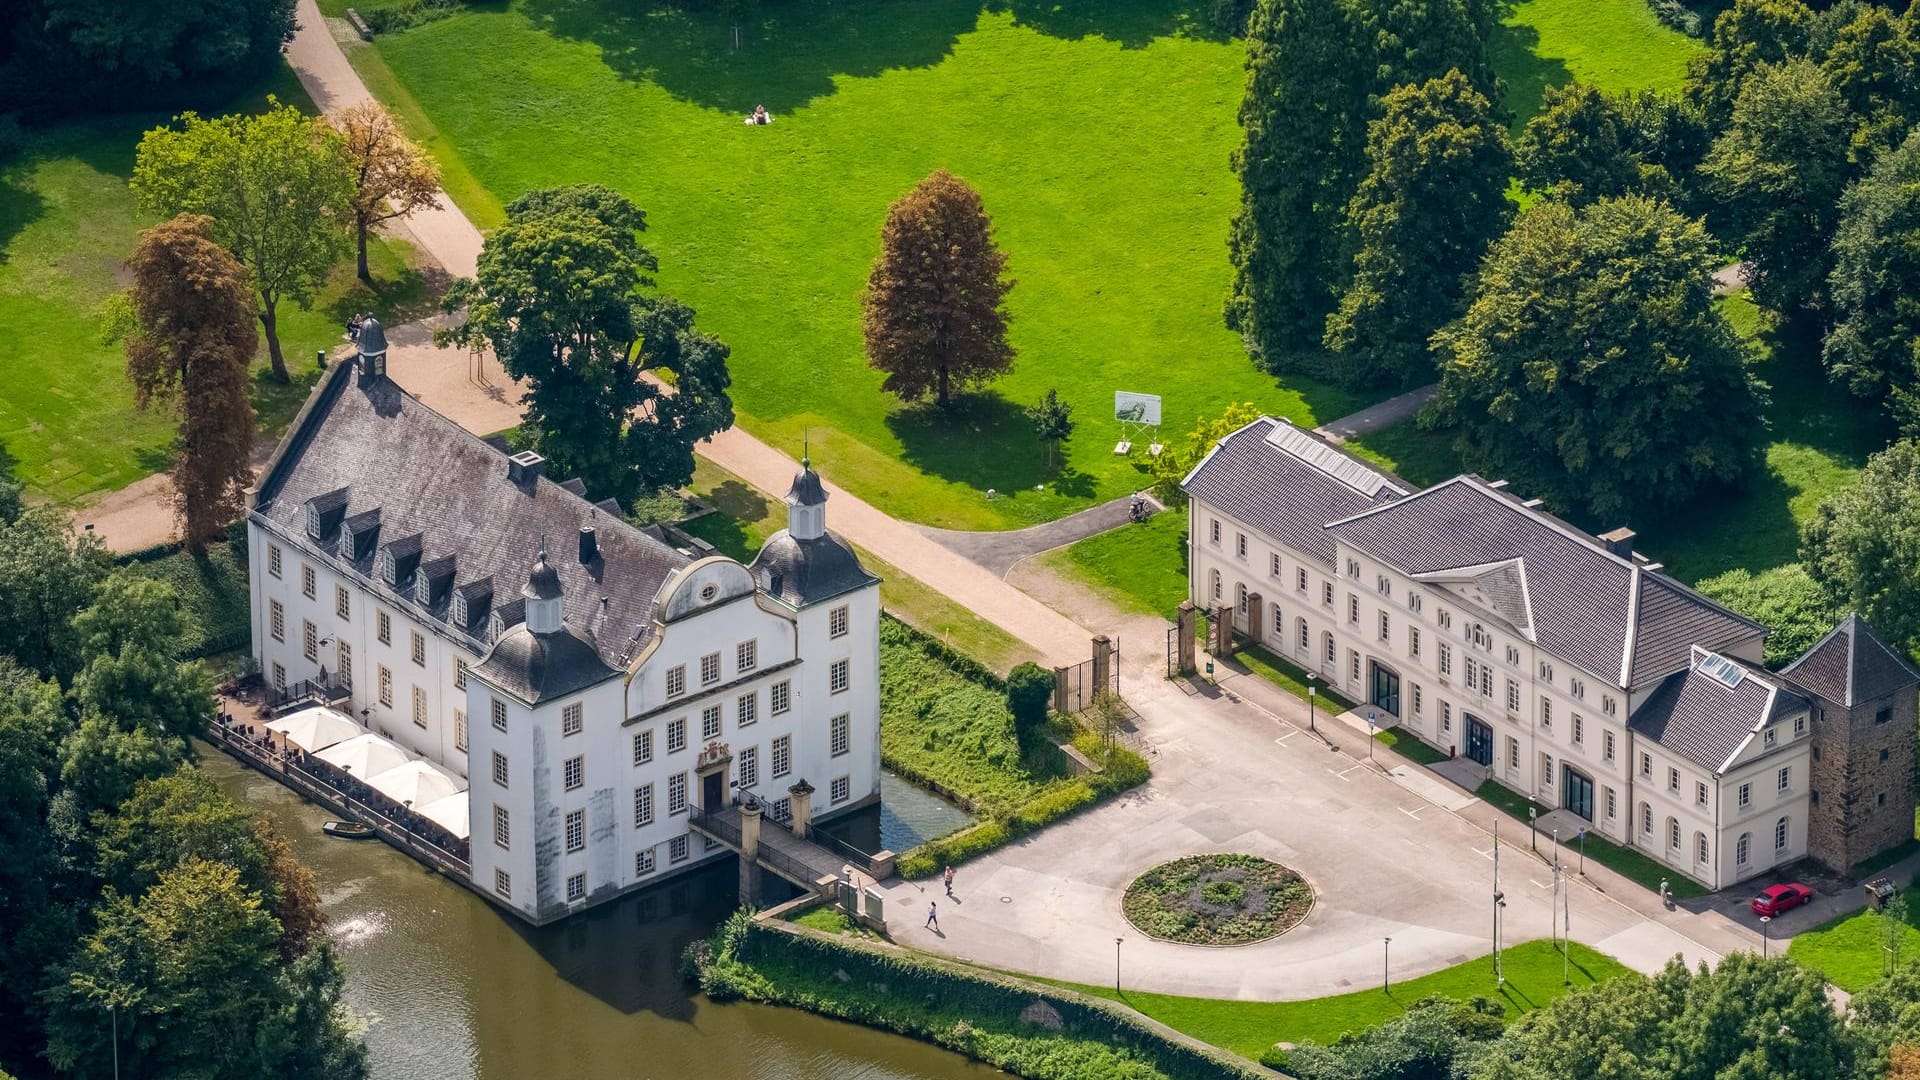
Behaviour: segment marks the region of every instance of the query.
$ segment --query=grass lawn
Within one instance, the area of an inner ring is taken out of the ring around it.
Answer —
[[[1412,418],[1342,444],[1344,449],[1387,469],[1416,488],[1429,486],[1451,478],[1464,471],[1452,445],[1452,432],[1429,432],[1421,430]]]
[[[1030,647],[958,602],[936,591],[865,550],[856,548],[864,566],[882,578],[881,591],[883,609],[1002,674],[1018,663],[1038,657]],[[681,527],[738,560],[750,561],[769,536],[785,526],[785,504],[768,498],[734,474],[703,459],[697,459],[691,492],[720,511],[687,521]]]
[[[1640,852],[1615,844],[1589,832],[1584,844],[1584,858],[1609,868],[1657,894],[1661,880],[1668,881],[1670,895],[1681,899],[1705,896],[1708,890],[1677,871]],[[1478,798],[1523,823],[1529,822],[1528,808],[1536,805],[1522,795],[1489,778],[1473,792]],[[1581,848],[1577,841],[1563,836],[1561,843],[1566,852],[1562,859],[1576,859]],[[1544,832],[1538,842],[1551,844]],[[1538,810],[1544,813],[1553,808],[1539,805]]]
[[[1100,533],[1039,557],[1049,568],[1083,584],[1119,607],[1172,619],[1180,603],[1188,598],[1187,549],[1187,513],[1182,509],[1155,514],[1149,520]]]
[[[1086,994],[1119,1001],[1190,1036],[1254,1059],[1280,1041],[1329,1043],[1348,1032],[1364,1030],[1399,1015],[1410,1004],[1425,997],[1439,996],[1460,999],[1482,996],[1501,1002],[1509,1019],[1551,1003],[1569,989],[1562,983],[1562,958],[1551,942],[1533,941],[1505,950],[1501,956],[1506,987],[1496,995],[1490,955],[1394,985],[1390,993],[1377,988],[1324,998],[1291,1002],[1265,1002],[1198,998],[1130,991],[1116,995],[1113,988],[1060,982],[1054,983]],[[1576,943],[1571,946],[1569,971],[1573,987],[1587,986],[1629,973],[1627,968],[1603,954]]]
[[[1233,661],[1304,701],[1308,698],[1308,685],[1305,679],[1306,673],[1299,666],[1259,645],[1248,643],[1237,647]],[[1316,699],[1331,715],[1352,709],[1355,704],[1323,683],[1317,687]]]
[[[1834,984],[1851,993],[1879,980],[1883,976],[1887,938],[1887,917],[1867,908],[1829,921],[1794,937],[1787,954],[1803,966],[1820,973]],[[1897,956],[1902,964],[1911,965],[1920,955],[1920,904],[1909,903],[1904,922],[1897,930]]]
[[[101,342],[101,304],[129,284],[123,264],[147,220],[135,210],[127,184],[139,135],[167,118],[151,115],[88,120],[34,130],[27,153],[0,169],[0,324],[9,330],[8,378],[0,391],[0,452],[34,495],[70,506],[166,467],[174,427],[166,411],[136,412],[121,349]],[[266,370],[263,340],[253,396],[263,431],[275,435],[290,421],[315,376],[314,352],[338,343],[345,315],[355,309],[407,314],[432,305],[406,244],[382,243],[371,252],[379,293],[357,283],[349,263],[338,272],[309,311],[283,304],[280,319],[284,351],[295,379],[287,386],[258,375]],[[308,101],[288,71],[279,80],[232,107],[255,108],[269,91],[306,108]]]
[[[1161,392],[1171,431],[1243,399],[1308,425],[1344,414],[1363,402],[1332,387],[1260,375],[1219,316],[1230,275],[1224,243],[1238,193],[1228,159],[1240,136],[1235,116],[1243,85],[1243,46],[1207,31],[1198,0],[1119,0],[1103,5],[982,4],[977,0],[868,0],[759,8],[738,52],[720,12],[599,0],[512,0],[390,36],[352,53],[355,65],[443,162],[450,192],[483,226],[499,221],[501,203],[537,186],[588,181],[620,188],[648,210],[661,286],[697,307],[703,325],[731,345],[739,422],[776,445],[797,445],[810,429],[817,456],[862,497],[904,518],[950,527],[1001,528],[1041,521],[1139,486],[1137,467],[1108,452],[1118,430],[1104,418],[1115,389]],[[1016,370],[945,417],[892,401],[862,359],[858,301],[888,203],[932,169],[945,166],[979,187],[1010,260]],[[1609,86],[1673,84],[1690,44],[1652,21],[1641,0],[1529,0],[1516,8],[1495,47],[1522,109],[1543,84],[1579,75]],[[1052,387],[1079,409],[1083,425],[1059,469],[1048,470],[1019,410]],[[761,102],[777,117],[771,128],[745,128],[738,118]]]
[[[1448,755],[1426,744],[1416,736],[1396,726],[1378,731],[1374,736],[1376,740],[1417,764],[1430,765],[1449,760]]]

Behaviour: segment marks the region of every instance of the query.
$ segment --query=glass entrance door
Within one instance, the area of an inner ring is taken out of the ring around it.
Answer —
[[[1594,803],[1594,786],[1591,778],[1575,770],[1570,766],[1563,765],[1563,806],[1587,821],[1593,821]]]
[[[1467,715],[1465,719],[1466,729],[1466,757],[1484,766],[1490,766],[1493,758],[1493,735],[1491,727],[1472,715]]]

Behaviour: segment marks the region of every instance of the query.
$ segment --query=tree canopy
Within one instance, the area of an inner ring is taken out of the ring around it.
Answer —
[[[1858,481],[1829,496],[1803,528],[1801,555],[1809,573],[1837,609],[1858,611],[1880,632],[1911,651],[1920,647],[1920,443],[1905,439],[1870,457]]]
[[[1778,64],[1805,52],[1815,15],[1802,0],[1738,0],[1716,18],[1708,50],[1696,56],[1690,66],[1686,95],[1703,110],[1713,127],[1724,127],[1747,77],[1763,65]]]
[[[1260,418],[1262,411],[1249,401],[1231,404],[1217,416],[1199,420],[1183,441],[1170,443],[1159,456],[1153,459],[1154,493],[1161,502],[1169,507],[1185,505],[1186,497],[1179,487],[1180,482],[1214,447],[1222,438]]]
[[[1760,398],[1738,339],[1712,300],[1709,277],[1716,265],[1715,246],[1700,225],[1659,200],[1630,196],[1598,201],[1580,210],[1546,200],[1519,216],[1510,232],[1493,246],[1479,274],[1477,294],[1461,321],[1438,336],[1443,374],[1431,422],[1455,427],[1457,448],[1469,469],[1511,481],[1516,491],[1541,498],[1556,510],[1607,517],[1679,503],[1704,485],[1736,481],[1751,464],[1760,420]]]
[[[13,0],[0,6],[0,100],[47,108],[72,108],[77,102],[151,108],[206,96],[210,88],[229,88],[272,68],[295,29],[295,0],[146,0],[140,3],[117,3],[110,0]]]
[[[396,120],[379,102],[370,99],[342,110],[333,120],[344,136],[344,151],[354,179],[351,203],[357,251],[357,275],[364,281],[371,281],[367,252],[369,233],[374,226],[434,206],[440,183],[439,166],[420,147],[407,138]]]
[[[184,214],[145,231],[129,264],[134,281],[130,294],[135,326],[126,339],[127,369],[142,408],[157,398],[169,400],[178,414],[179,428],[170,472],[185,539],[197,548],[214,538],[242,512],[244,492],[253,479],[249,459],[254,437],[254,415],[249,396],[248,372],[258,344],[245,268],[210,237],[210,219]]]
[[[1633,138],[1619,104],[1591,86],[1577,82],[1545,89],[1541,111],[1528,120],[1515,145],[1516,173],[1523,184],[1530,189],[1551,194],[1577,206],[1601,197],[1617,197],[1635,189],[1641,180],[1641,163],[1632,146]]]
[[[1801,563],[1792,563],[1755,573],[1744,569],[1735,569],[1697,583],[1699,591],[1734,610],[1771,628],[1764,647],[1765,666],[1778,669],[1804,653],[1833,627],[1844,612],[1835,608]]]
[[[1047,448],[1048,465],[1052,466],[1057,448],[1071,437],[1076,425],[1071,415],[1073,410],[1071,405],[1060,400],[1056,389],[1050,388],[1041,400],[1025,410],[1026,417],[1033,425],[1037,436]]]
[[[1920,280],[1920,132],[1880,159],[1868,176],[1850,187],[1841,200],[1829,282],[1835,319],[1822,347],[1827,370],[1857,395],[1887,402],[1906,433],[1920,432],[1920,295],[1914,287]]]
[[[886,374],[881,388],[911,403],[931,396],[938,407],[950,406],[954,393],[988,381],[1011,369],[1016,351],[1007,339],[1006,295],[1014,283],[1005,276],[1006,258],[993,239],[991,222],[978,192],[960,178],[939,168],[890,206],[882,232],[882,251],[871,272],[863,298],[865,343],[870,366]]]
[[[1488,100],[1457,70],[1422,84],[1400,86],[1386,95],[1381,118],[1368,125],[1367,154],[1370,166],[1345,214],[1359,247],[1354,257],[1352,279],[1326,327],[1325,342],[1335,355],[1334,376],[1348,385],[1415,384],[1431,380],[1430,337],[1463,310],[1474,272],[1489,242],[1503,230],[1513,211],[1506,192],[1513,165],[1504,130]]]
[[[658,263],[636,236],[646,226],[643,212],[623,196],[595,184],[533,192],[507,206],[507,222],[486,238],[476,278],[455,282],[443,301],[447,312],[467,311],[467,321],[438,335],[439,340],[492,348],[510,374],[529,383],[523,429],[557,474],[581,478],[596,498],[611,497],[627,502],[691,479],[694,445],[733,423],[726,345],[696,329],[692,310],[674,300],[644,292]],[[647,377],[650,369],[667,373],[662,380]]]
[[[230,115],[208,120],[190,112],[178,118],[179,127],[159,127],[147,132],[139,143],[131,186],[142,211],[164,217],[186,213],[206,216],[209,234],[250,271],[275,377],[289,378],[276,329],[278,305],[284,298],[305,304],[350,248],[348,227],[352,220],[353,175],[341,134],[322,120],[309,118],[269,97],[267,111],[257,115]]]

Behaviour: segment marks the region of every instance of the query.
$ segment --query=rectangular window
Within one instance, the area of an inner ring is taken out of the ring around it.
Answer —
[[[1492,680],[1491,667],[1483,663],[1480,669],[1480,693],[1485,697],[1491,697],[1492,691]]]
[[[1411,710],[1413,716],[1418,717],[1423,716],[1423,691],[1421,685],[1413,682],[1410,686],[1411,696]]]
[[[566,881],[566,892],[567,902],[572,903],[584,900],[586,894],[585,873],[576,873],[568,877]]]
[[[1277,639],[1284,634],[1285,618],[1282,610],[1276,602],[1272,608],[1272,616],[1273,634]]]
[[[502,732],[506,732],[508,723],[508,711],[505,702],[497,697],[490,700],[491,721],[493,728]]]
[[[684,665],[677,665],[667,670],[666,676],[666,695],[669,699],[683,695],[686,691],[686,670]]]
[[[1248,555],[1247,539],[1245,533],[1236,533],[1236,552],[1237,556],[1243,559]]]
[[[830,743],[832,756],[846,755],[850,750],[850,718],[848,714],[842,714],[832,718],[830,722]]]
[[[284,608],[280,601],[274,599],[270,604],[270,633],[273,640],[284,642],[285,636],[285,623]]]
[[[1209,539],[1211,544],[1218,545],[1221,539],[1221,527],[1220,523],[1216,518],[1209,521]]]
[[[1794,724],[1794,736],[1797,738],[1802,736],[1806,733],[1807,725],[1807,717],[1803,715],[1795,717]]]
[[[1707,784],[1703,781],[1696,781],[1696,803],[1703,806],[1707,804],[1709,796],[1709,789]]]
[[[1510,736],[1506,738],[1508,753],[1508,769],[1517,770],[1520,765],[1520,747],[1517,739]]]
[[[833,779],[830,786],[830,797],[832,805],[848,801],[850,797],[850,778],[844,776]]]
[[[350,617],[350,592],[343,586],[336,586],[336,615],[343,619]]]
[[[584,809],[575,809],[565,815],[565,836],[566,852],[573,853],[584,850],[585,842]]]
[[[284,666],[276,661],[272,666],[272,677],[275,688],[283,693],[287,690],[287,685]]]
[[[1650,779],[1652,775],[1652,767],[1650,755],[1643,751],[1640,756],[1640,775],[1644,778]]]
[[[270,576],[277,578],[282,577],[283,563],[282,549],[278,546],[270,544],[268,550],[268,568]]]
[[[1360,612],[1359,603],[1357,595],[1349,594],[1349,623],[1356,625],[1360,622]]]
[[[511,899],[511,882],[510,875],[506,870],[496,868],[494,875],[494,890],[499,897]]]
[[[1552,727],[1552,703],[1550,699],[1542,697],[1540,701],[1540,721],[1542,728],[1550,731]],[[1513,681],[1509,679],[1510,691],[1514,686]]]
[[[1783,767],[1778,770],[1777,777],[1777,789],[1784,792],[1790,789],[1791,785],[1791,771],[1790,767]]]
[[[685,861],[689,856],[689,849],[688,838],[685,834],[672,838],[669,842],[669,859],[671,863],[677,863]]]
[[[561,725],[563,737],[579,734],[583,728],[583,703],[575,702],[563,707]]]
[[[1553,788],[1553,760],[1550,754],[1544,752],[1540,753],[1540,768],[1541,784],[1543,788],[1549,789]]]
[[[791,737],[784,735],[775,739],[771,745],[771,775],[777,779],[789,774],[791,767]]]
[[[1409,655],[1417,660],[1421,655],[1421,635],[1418,627],[1409,627],[1408,632]]]
[[[309,661],[317,661],[318,653],[318,636],[316,627],[311,621],[303,620],[302,631],[303,655]]]
[[[412,721],[415,726],[424,730],[428,725],[427,714],[427,696],[425,690],[417,685],[413,685],[411,689]]]
[[[836,638],[844,636],[849,632],[850,616],[850,608],[844,605],[832,609],[829,616],[829,625],[830,637]]]
[[[455,673],[454,684],[456,689],[464,691],[467,687],[468,665],[464,659],[456,657],[455,662]]]
[[[1769,728],[1764,733],[1764,746],[1769,749],[1775,746],[1777,738],[1777,729]]]
[[[464,710],[456,708],[453,712],[454,728],[454,744],[457,751],[463,752],[467,750],[468,739],[467,734],[467,718]]]
[[[1326,660],[1328,664],[1334,663],[1336,659],[1336,647],[1332,633],[1323,633],[1323,638],[1325,642]]]
[[[1643,802],[1642,807],[1642,832],[1646,835],[1651,836],[1653,832],[1653,815],[1651,806]]]
[[[634,822],[636,829],[653,824],[654,819],[654,785],[649,783],[634,788]]]
[[[391,622],[389,613],[383,610],[378,610],[376,616],[376,632],[377,640],[382,644],[391,644]]]
[[[1614,732],[1606,730],[1603,734],[1603,760],[1610,762],[1615,761],[1616,751],[1616,741]]]
[[[1390,640],[1390,620],[1387,613],[1381,612],[1379,615],[1379,639],[1384,642]]]
[[[378,665],[378,701],[384,707],[391,708],[393,704],[393,683],[391,671],[384,665]]]
[[[1357,681],[1361,678],[1361,656],[1356,650],[1349,650],[1350,679]]]
[[[721,677],[720,653],[708,653],[701,657],[700,664],[701,686],[708,686],[717,683]]]
[[[1275,552],[1270,555],[1270,575],[1276,578],[1281,576],[1282,572],[1282,561],[1280,556]]]
[[[668,753],[680,752],[686,748],[686,718],[676,718],[668,723],[666,727],[667,734],[666,739]]]
[[[584,776],[584,757],[577,755],[566,760],[563,766],[563,775],[564,789],[569,790],[577,789],[583,786]]]
[[[748,789],[758,784],[758,766],[757,747],[747,747],[740,751],[737,767],[738,771],[738,784],[741,789]]]
[[[1333,582],[1329,581],[1323,583],[1323,605],[1330,607],[1334,604],[1334,587]]]
[[[1874,721],[1875,725],[1883,725],[1890,722],[1892,717],[1892,712],[1891,708],[1883,708],[1876,712]]]
[[[835,694],[848,690],[850,664],[849,660],[844,659],[833,662],[830,668],[830,691]]]
[[[742,674],[753,671],[757,666],[757,640],[749,640],[739,643],[736,647],[736,672]]]
[[[791,689],[789,681],[783,681],[773,685],[770,689],[770,710],[773,715],[780,715],[785,713],[789,710],[791,701]]]
[[[1680,788],[1680,774],[1677,768],[1670,767],[1668,771],[1668,791],[1677,792]]]
[[[752,692],[738,696],[736,704],[736,717],[738,726],[748,726],[757,722],[758,702],[757,693]]]
[[[1452,670],[1450,645],[1443,642],[1437,646],[1437,661],[1439,674],[1450,675]]]
[[[647,764],[653,760],[653,732],[649,730],[635,733],[632,739],[632,764],[636,766]]]
[[[510,816],[508,811],[505,807],[495,804],[493,808],[493,836],[495,844],[502,849],[510,849]]]
[[[1304,618],[1300,618],[1297,622],[1299,633],[1299,648],[1303,653],[1310,648],[1310,634],[1307,622]]]
[[[1303,592],[1307,591],[1309,587],[1309,576],[1307,570],[1303,568],[1299,568],[1296,573],[1297,589]]]
[[[720,736],[722,728],[722,710],[720,705],[709,705],[702,709],[701,729],[703,741],[716,739]]]
[[[417,631],[411,631],[411,661],[418,666],[424,667],[426,660],[425,637]]]
[[[1605,817],[1611,821],[1617,817],[1617,798],[1615,790],[1608,786],[1604,793]]]
[[[1577,712],[1572,718],[1572,740],[1577,745],[1582,745],[1584,740],[1583,719]]]
[[[1743,809],[1749,807],[1751,803],[1751,783],[1742,783],[1737,790],[1737,805]]]
[[[504,788],[509,786],[509,766],[508,759],[498,751],[491,751],[491,772],[493,781],[498,785]]]
[[[317,593],[315,572],[311,566],[303,563],[301,570],[301,582],[302,594],[309,599],[314,599]]]
[[[792,820],[791,799],[784,797],[773,802],[769,816],[781,824],[790,825]]]
[[[1440,730],[1443,735],[1450,734],[1451,730],[1451,704],[1443,700],[1440,704]]]
[[[687,809],[687,799],[688,785],[687,774],[683,772],[672,775],[668,779],[668,795],[667,799],[669,814],[674,815],[685,813]]]
[[[656,868],[655,851],[651,848],[636,853],[635,864],[635,871],[636,877],[642,877],[652,874]]]

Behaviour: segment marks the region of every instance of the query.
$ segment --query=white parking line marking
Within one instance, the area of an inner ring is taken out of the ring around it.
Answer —
[[[1410,809],[1403,807],[1399,808],[1402,813],[1418,821],[1420,812],[1427,808],[1423,805]]]
[[[1530,883],[1537,888],[1544,889],[1552,889],[1553,887],[1551,883],[1543,883],[1533,879],[1529,878]]]
[[[1326,771],[1345,782],[1350,782],[1344,774],[1345,773],[1329,768]]]
[[[1481,849],[1475,848],[1476,853],[1482,857],[1491,861],[1494,857],[1492,849]]]

